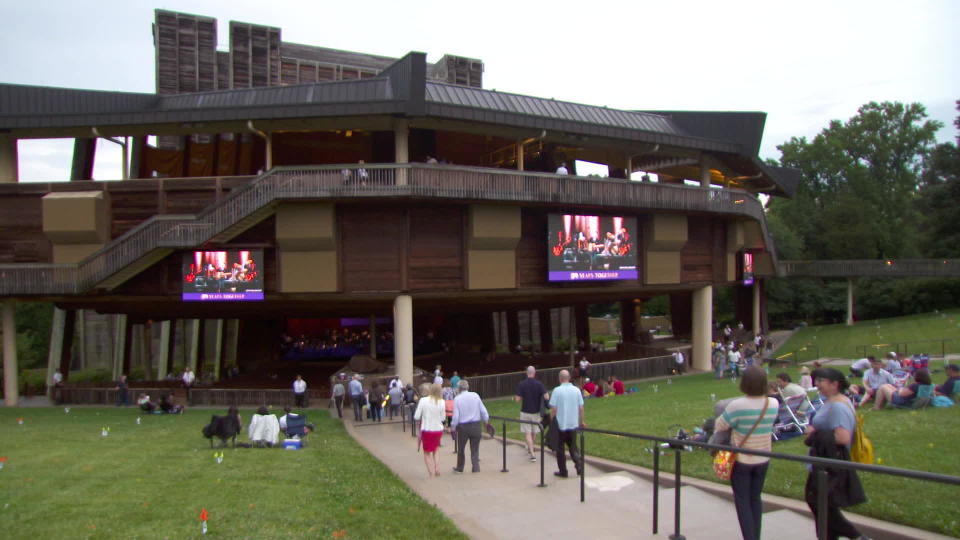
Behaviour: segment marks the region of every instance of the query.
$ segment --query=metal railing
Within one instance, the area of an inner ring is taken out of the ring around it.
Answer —
[[[870,355],[881,356],[885,353],[892,350],[903,356],[911,356],[910,347],[913,346],[914,353],[923,353],[928,354],[932,357],[939,357],[945,359],[948,351],[956,351],[955,338],[944,338],[942,339],[922,340],[907,342],[901,342],[870,344],[856,346],[856,353],[858,358],[862,358]],[[939,355],[934,353],[939,349]],[[926,344],[926,346],[920,346],[920,344]]]
[[[722,450],[786,461],[800,462],[812,466],[816,478],[817,510],[816,514],[818,538],[822,540],[827,538],[826,516],[828,505],[827,473],[826,468],[880,474],[960,486],[960,477],[922,471],[916,471],[891,467],[809,456],[762,451],[696,441],[593,428],[582,427],[577,430],[579,442],[580,500],[585,503],[586,455],[586,432],[655,443],[652,448],[653,456],[652,534],[658,534],[659,522],[660,454],[665,451],[672,451],[674,455],[674,531],[670,538],[676,540],[684,540],[681,530],[681,515],[682,457],[685,448],[699,448],[705,450]],[[534,423],[512,418],[491,415],[490,419],[500,421],[502,426],[501,437],[503,448],[503,459],[502,472],[508,472],[506,459],[507,423]],[[540,467],[540,487],[546,487],[543,483],[544,469],[544,430],[541,429],[540,446],[541,450]],[[561,447],[557,451],[566,451]]]
[[[773,242],[768,233],[762,205],[754,195],[738,190],[719,190],[680,185],[642,183],[616,179],[589,178],[499,169],[418,164],[351,165],[311,167],[280,167],[264,173],[245,186],[235,189],[220,202],[195,215],[156,215],[147,220],[75,265],[0,264],[0,295],[61,294],[80,294],[93,288],[106,279],[157,249],[193,248],[228,232],[239,223],[271,208],[278,200],[396,197],[440,198],[470,201],[503,201],[586,205],[691,212],[704,212],[746,217],[759,221],[771,253]]]
[[[865,259],[863,260],[788,260],[780,261],[778,275],[785,277],[960,277],[960,259]]]
[[[591,364],[589,368],[589,376],[596,380],[606,379],[609,375],[614,375],[623,380],[642,379],[670,374],[675,367],[675,362],[672,356],[653,357],[623,360]],[[485,399],[516,395],[517,384],[527,377],[524,371],[517,371],[490,375],[467,377],[471,390],[481,395]],[[570,367],[543,368],[537,369],[536,378],[547,386],[556,384],[559,372]]]

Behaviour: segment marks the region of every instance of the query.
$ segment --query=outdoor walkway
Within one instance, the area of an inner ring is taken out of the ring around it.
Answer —
[[[546,452],[545,480],[547,487],[536,487],[540,480],[540,464],[527,461],[525,448],[507,442],[507,473],[502,473],[502,447],[499,439],[484,439],[481,445],[481,473],[452,473],[456,458],[449,435],[440,451],[441,477],[429,479],[416,440],[398,424],[347,423],[347,429],[353,437],[429,503],[434,504],[473,539],[588,538],[667,538],[674,532],[674,491],[661,484],[659,535],[652,534],[652,483],[646,479],[646,471],[632,466],[587,458],[585,503],[580,501],[578,476],[562,479],[554,477],[556,462],[552,453]],[[728,494],[729,489],[710,482],[685,478],[681,493],[682,510],[680,532],[689,539],[740,539],[740,532],[732,499],[714,493]],[[813,519],[803,502],[765,495],[763,539],[785,540],[816,539]],[[947,538],[927,532],[853,516],[851,520],[871,527],[862,531],[877,539]],[[571,473],[575,473],[573,466],[568,462]]]

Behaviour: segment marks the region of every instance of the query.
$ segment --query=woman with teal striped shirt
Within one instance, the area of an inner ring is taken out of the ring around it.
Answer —
[[[777,400],[767,396],[767,375],[761,367],[751,366],[743,372],[739,389],[746,395],[729,403],[716,422],[715,431],[731,430],[731,445],[752,450],[771,451],[773,426],[778,410]],[[738,453],[731,477],[731,482],[738,519],[744,540],[760,540],[762,509],[761,495],[769,462],[769,458]]]

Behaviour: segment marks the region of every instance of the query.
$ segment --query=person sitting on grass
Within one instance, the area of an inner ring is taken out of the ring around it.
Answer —
[[[596,396],[598,389],[598,385],[589,378],[585,378],[585,382],[583,386],[583,390],[590,396]]]
[[[615,395],[619,396],[625,393],[624,383],[615,375],[611,375],[610,377],[612,381],[611,385],[613,388]]]
[[[875,393],[875,401],[874,410],[880,409],[887,405],[891,405],[899,407],[908,407],[912,406],[919,390],[922,385],[932,385],[930,374],[927,370],[918,370],[914,375],[914,383],[899,389],[895,386],[891,384],[884,384]]]
[[[882,386],[886,384],[895,385],[895,383],[891,373],[884,369],[884,361],[871,356],[869,358],[871,367],[863,376],[863,395],[860,404],[864,404],[875,398],[876,391]]]
[[[176,403],[172,395],[168,394],[162,394],[159,405],[161,411],[168,414],[182,414],[184,407]]]
[[[780,393],[784,399],[792,397],[806,394],[806,392],[800,385],[793,383],[789,373],[783,372],[777,375],[776,383],[779,389]]]
[[[149,395],[141,393],[138,398],[137,403],[141,410],[149,414],[151,414],[157,409],[157,405],[150,401]]]
[[[947,380],[941,385],[936,387],[935,390],[936,395],[941,395],[949,397],[960,392],[960,365],[955,364],[951,364],[946,367]]]
[[[270,413],[265,406],[261,406],[253,416],[248,431],[248,435],[254,446],[261,447],[271,447],[277,444],[280,430],[279,422],[276,416]]]

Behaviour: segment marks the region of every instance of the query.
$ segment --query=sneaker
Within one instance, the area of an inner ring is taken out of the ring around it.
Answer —
[[[535,462],[537,461],[537,457],[535,455],[531,454],[528,457],[529,461],[531,462]]]

